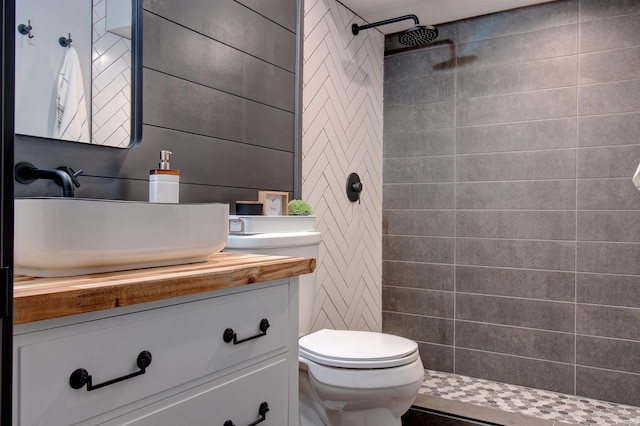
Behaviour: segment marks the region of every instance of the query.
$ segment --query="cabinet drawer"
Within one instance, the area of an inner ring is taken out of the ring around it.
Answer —
[[[277,350],[283,350],[287,344],[289,324],[288,286],[275,287],[126,315],[117,319],[115,327],[113,317],[97,321],[88,326],[82,323],[72,327],[77,330],[66,337],[22,346],[17,350],[19,391],[18,412],[20,425],[67,425],[82,421],[141,399]],[[144,374],[89,391],[87,385],[75,390],[70,384],[71,374],[78,369],[85,369],[95,386],[138,371],[137,358],[142,351],[150,351],[152,359]],[[238,344],[224,342],[223,335],[227,328],[232,328],[239,340],[260,333],[259,326],[262,319],[267,319],[270,325],[266,335]]]
[[[111,426],[121,425],[150,426],[175,426],[179,425],[198,426],[223,426],[229,419],[235,426],[246,426],[261,418],[260,408],[263,403],[267,403],[268,410],[264,415],[264,421],[260,422],[260,426],[288,426],[288,394],[287,359],[280,359],[254,369],[250,372],[235,373],[232,378],[227,378],[197,388],[116,419],[105,424]]]

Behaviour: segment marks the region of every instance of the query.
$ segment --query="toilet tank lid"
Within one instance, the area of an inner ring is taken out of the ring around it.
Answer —
[[[400,364],[405,363],[408,356],[411,360],[417,357],[417,342],[398,336],[383,333],[362,331],[330,330],[324,329],[299,338],[300,355],[308,354],[312,360],[318,359],[329,360],[342,361],[356,365],[360,362],[371,362],[375,364],[382,362],[389,362],[396,365],[395,361],[400,361]],[[331,365],[330,363],[324,362],[324,364]]]
[[[303,246],[319,244],[322,233],[314,231],[301,231],[299,232],[286,232],[272,233],[250,234],[229,234],[225,248],[230,249],[259,249]]]

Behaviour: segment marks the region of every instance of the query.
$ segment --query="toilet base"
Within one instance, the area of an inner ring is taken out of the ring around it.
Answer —
[[[355,401],[351,401],[347,410],[337,406],[327,406],[328,402],[323,403],[317,394],[311,382],[308,371],[304,368],[299,369],[299,426],[401,426],[401,420],[399,416],[409,409],[417,393],[417,388],[413,398],[404,402],[403,406],[398,410],[398,405],[388,400],[381,400],[376,403],[369,401],[363,401],[361,405]],[[395,411],[388,408],[395,405]]]
[[[327,422],[320,418],[315,410],[311,406],[306,406],[301,401],[300,408],[299,426],[391,426],[401,426],[401,419],[393,418],[390,414],[388,410],[380,409],[373,409],[364,411],[352,412],[331,412],[330,417]]]

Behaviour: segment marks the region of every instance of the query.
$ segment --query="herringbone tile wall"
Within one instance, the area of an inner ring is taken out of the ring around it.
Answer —
[[[304,33],[302,176],[302,195],[311,205],[317,218],[317,228],[323,235],[317,270],[318,279],[314,309],[313,330],[325,328],[381,331],[381,293],[382,163],[383,71],[384,35],[374,29],[361,32],[358,36],[352,36],[351,23],[363,24],[363,20],[335,0],[306,0],[305,4]],[[349,202],[345,192],[347,176],[352,172],[360,174],[364,188],[360,204]]]
[[[131,55],[131,41],[106,30],[106,0],[94,0],[93,14],[92,85],[92,144],[121,147],[127,147],[130,142],[130,119],[131,71],[130,67]]]

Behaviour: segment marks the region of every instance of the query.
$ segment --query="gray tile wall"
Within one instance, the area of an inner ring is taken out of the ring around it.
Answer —
[[[426,48],[403,49],[392,36],[387,36],[385,70],[383,241],[383,330],[417,340],[427,368],[640,406],[640,196],[630,180],[640,160],[640,0],[561,0],[439,26],[441,37]]]

